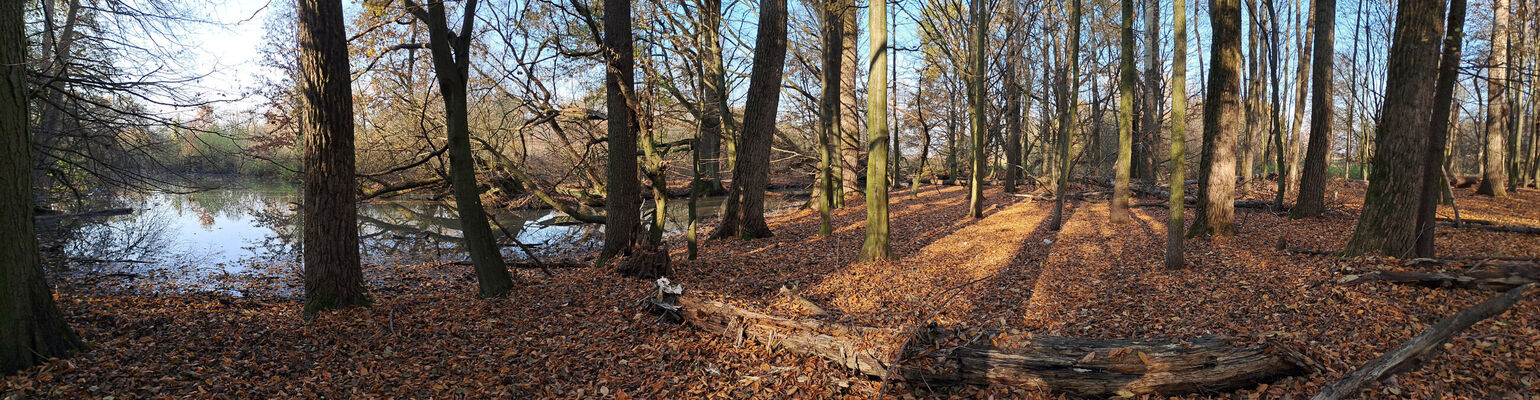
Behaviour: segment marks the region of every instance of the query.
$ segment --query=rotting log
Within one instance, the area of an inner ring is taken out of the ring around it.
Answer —
[[[1219,338],[1141,340],[1091,339],[1040,336],[1020,337],[973,329],[957,333],[934,327],[918,330],[865,327],[808,319],[789,319],[756,312],[687,294],[678,297],[677,315],[684,322],[703,330],[730,338],[739,343],[751,340],[770,347],[821,358],[872,377],[938,384],[1003,385],[1051,390],[1077,396],[1105,396],[1234,390],[1305,371],[1305,361],[1296,353],[1270,346],[1234,346]]]
[[[1502,314],[1523,297],[1525,291],[1535,284],[1526,284],[1510,290],[1438,322],[1395,349],[1371,361],[1328,386],[1312,398],[1312,400],[1335,400],[1349,397],[1357,393],[1359,387],[1367,383],[1381,380],[1400,370],[1414,360],[1424,357],[1460,332],[1483,320]]]
[[[1540,227],[1535,226],[1509,225],[1501,224],[1489,221],[1465,219],[1459,222],[1449,222],[1441,218],[1438,222],[1442,225],[1458,229],[1465,229],[1489,231],[1496,232],[1515,233],[1535,235],[1540,235]]]
[[[71,219],[92,218],[116,216],[132,214],[135,210],[131,208],[114,208],[112,209],[98,210],[86,212],[66,214],[44,215],[37,215],[34,220],[40,223],[54,222]]]
[[[1540,268],[1531,263],[1514,262],[1516,263],[1495,263],[1482,269],[1453,272],[1383,271],[1376,271],[1358,275],[1348,275],[1338,280],[1341,284],[1351,284],[1379,281],[1393,283],[1417,285],[1438,288],[1454,288],[1484,290],[1504,291],[1535,282],[1540,282]]]

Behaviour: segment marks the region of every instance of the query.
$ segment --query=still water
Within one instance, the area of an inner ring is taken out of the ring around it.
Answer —
[[[214,282],[246,272],[278,266],[296,271],[300,260],[301,224],[297,204],[299,197],[294,186],[268,184],[225,188],[188,194],[137,193],[114,195],[110,205],[135,209],[132,214],[101,218],[81,219],[41,225],[43,248],[52,258],[63,259],[70,272],[146,276],[182,281]],[[391,200],[362,203],[358,211],[361,253],[365,264],[417,263],[467,260],[467,256],[459,248],[459,223],[451,202],[426,200]],[[596,251],[603,238],[600,225],[571,223],[562,213],[548,210],[490,210],[496,221],[492,228],[504,246],[504,257],[509,260],[527,259],[526,249],[542,260],[576,259]],[[676,235],[686,227],[688,207],[683,199],[671,200],[667,215],[669,232]],[[696,207],[703,218],[716,213],[721,198],[711,198]],[[766,206],[785,206],[778,201]]]

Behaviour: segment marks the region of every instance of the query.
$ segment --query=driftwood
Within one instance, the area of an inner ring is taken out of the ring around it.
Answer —
[[[116,208],[109,209],[67,214],[45,215],[37,215],[34,221],[41,222],[53,222],[70,219],[105,217],[133,214],[134,209],[130,208]]]
[[[1333,400],[1345,398],[1356,394],[1358,388],[1367,383],[1381,380],[1400,370],[1414,360],[1425,356],[1439,347],[1460,332],[1483,320],[1502,314],[1523,297],[1525,291],[1534,284],[1527,284],[1508,291],[1473,307],[1461,311],[1435,324],[1395,349],[1373,360],[1323,389],[1311,400]]]
[[[1379,271],[1356,275],[1348,275],[1338,281],[1344,284],[1353,284],[1378,281],[1403,284],[1408,284],[1439,288],[1455,288],[1503,291],[1535,282],[1540,282],[1540,268],[1533,263],[1513,262],[1492,263],[1482,269],[1452,272]]]
[[[1046,389],[1078,396],[1106,396],[1238,389],[1303,371],[1304,361],[1291,353],[1266,346],[1235,347],[1218,338],[1200,338],[1189,340],[1114,340],[1040,336],[1018,337],[977,330],[954,332],[934,327],[915,331],[857,326],[809,319],[790,319],[750,311],[716,301],[685,294],[677,297],[678,304],[670,314],[702,330],[722,335],[739,342],[754,341],[773,348],[821,358],[874,378],[896,379],[925,384],[994,384]]]

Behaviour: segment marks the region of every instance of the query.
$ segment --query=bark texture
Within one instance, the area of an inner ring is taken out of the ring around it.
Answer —
[[[1423,184],[1418,205],[1416,254],[1420,257],[1433,257],[1435,250],[1435,228],[1436,210],[1440,197],[1449,187],[1444,174],[1444,155],[1448,139],[1454,86],[1457,81],[1467,4],[1466,0],[1450,0],[1447,24],[1448,28],[1445,35],[1430,126],[1430,141],[1425,155],[1427,159],[1423,166]]]
[[[1122,15],[1120,29],[1120,44],[1118,132],[1118,145],[1113,196],[1110,208],[1109,219],[1111,223],[1117,224],[1131,222],[1129,207],[1133,133],[1133,100],[1136,81],[1134,54],[1134,33],[1133,28],[1135,9],[1134,0],[1121,0]]]
[[[1377,253],[1392,256],[1411,255],[1415,243],[1417,206],[1422,192],[1424,163],[1435,88],[1441,39],[1443,35],[1444,2],[1439,0],[1408,0],[1402,2],[1397,12],[1393,42],[1389,54],[1386,82],[1387,94],[1380,114],[1386,116],[1423,116],[1427,118],[1381,118],[1376,129],[1375,148],[1362,214],[1344,252],[1350,255]]]
[[[725,217],[714,236],[719,237],[737,236],[745,239],[773,237],[764,219],[764,201],[770,165],[771,141],[777,129],[776,122],[787,43],[787,13],[785,0],[766,0],[761,3],[761,10],[746,105],[732,187],[729,193],[729,206],[736,202],[736,216]]]
[[[1240,128],[1239,79],[1241,68],[1241,21],[1239,0],[1213,0],[1211,4],[1210,20],[1212,24],[1213,38],[1211,57],[1213,63],[1208,76],[1208,93],[1204,102],[1203,125],[1204,130],[1198,181],[1198,204],[1189,236],[1213,235],[1226,236],[1235,234],[1234,209],[1237,134]]]
[[[637,246],[640,227],[640,184],[638,179],[637,144],[638,136],[635,112],[628,100],[634,95],[634,67],[630,4],[628,0],[605,0],[604,5],[604,55],[607,66],[606,79],[607,139],[606,210],[605,241],[600,258],[607,259],[629,255]]]
[[[867,114],[868,157],[867,171],[866,202],[867,213],[865,238],[859,257],[861,261],[887,260],[893,258],[890,245],[887,168],[888,136],[887,114],[882,111],[887,103],[887,75],[879,72],[887,70],[888,55],[887,50],[886,1],[874,1],[869,8],[870,54],[869,70],[878,72],[869,74]]]
[[[64,357],[85,347],[68,326],[45,280],[35,233],[34,206],[32,199],[32,170],[26,63],[27,45],[23,31],[23,1],[0,2],[0,224],[7,228],[0,230],[0,274],[0,376],[45,362],[52,357]]]
[[[1315,22],[1313,44],[1314,50],[1311,83],[1311,121],[1308,146],[1302,167],[1303,171],[1296,203],[1291,210],[1291,218],[1318,217],[1324,212],[1325,189],[1328,177],[1327,170],[1332,142],[1332,125],[1334,121],[1333,80],[1334,41],[1336,0],[1313,0],[1312,7],[1315,13],[1313,18]]]
[[[427,23],[434,70],[443,98],[451,185],[462,229],[463,243],[473,262],[481,297],[501,297],[512,288],[512,281],[493,235],[480,199],[480,190],[475,174],[475,161],[470,145],[468,118],[467,82],[469,78],[470,44],[477,0],[469,0],[462,11],[464,19],[460,34],[452,33],[447,22],[447,14],[443,2],[425,2],[423,8],[409,2],[409,8]]]
[[[1509,64],[1508,50],[1509,44],[1508,30],[1510,17],[1508,0],[1493,0],[1491,4],[1494,14],[1490,29],[1491,37],[1487,71],[1488,105],[1485,127],[1482,180],[1477,190],[1478,194],[1499,197],[1507,197],[1507,140],[1511,107],[1508,88]]]
[[[302,101],[300,130],[304,140],[303,229],[304,292],[306,312],[367,304],[360,263],[356,197],[353,106],[343,8],[340,0],[301,0],[297,2],[300,79],[298,83]]]

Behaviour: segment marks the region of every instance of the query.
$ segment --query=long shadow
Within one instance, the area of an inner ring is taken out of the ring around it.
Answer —
[[[829,237],[818,237],[819,221],[816,211],[804,210],[771,217],[769,222],[776,237],[745,241],[729,239],[705,242],[697,260],[687,260],[679,250],[674,256],[676,282],[708,282],[713,291],[740,301],[761,303],[781,298],[777,288],[782,286],[803,287],[824,282],[824,277],[844,271],[856,262],[864,236],[865,207],[863,202],[856,200],[830,214],[835,230]],[[912,257],[927,245],[967,227],[977,224],[979,220],[966,217],[966,191],[959,188],[943,188],[939,190],[923,190],[918,198],[912,198],[904,191],[890,198],[890,241],[895,257],[901,260]],[[1001,205],[986,210],[986,217],[1014,204],[1013,197],[996,195],[989,198]]]

